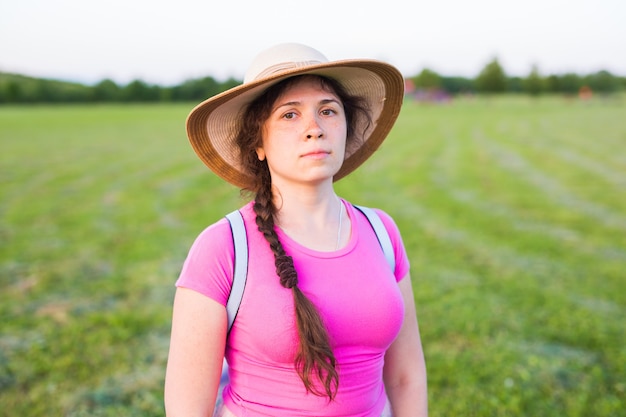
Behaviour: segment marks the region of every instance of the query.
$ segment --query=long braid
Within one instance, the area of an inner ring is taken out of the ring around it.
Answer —
[[[298,276],[294,266],[292,257],[286,254],[274,228],[275,224],[274,218],[276,211],[272,196],[269,169],[266,169],[264,175],[268,178],[262,183],[267,184],[258,190],[253,208],[256,214],[256,222],[259,230],[268,242],[275,258],[276,271],[282,286],[292,290],[293,294],[298,333],[300,342],[298,352],[295,359],[296,369],[307,390],[317,395],[327,395],[332,401],[336,394],[339,381],[336,365],[336,361],[330,345],[328,334],[321,318],[315,306],[302,292],[298,286]],[[324,392],[320,392],[315,387],[311,378],[312,374],[316,375],[324,386]]]

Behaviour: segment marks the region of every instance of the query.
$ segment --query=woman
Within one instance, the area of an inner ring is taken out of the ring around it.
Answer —
[[[403,98],[403,78],[396,69],[385,63],[367,60],[329,61],[316,50],[298,44],[282,44],[261,53],[253,62],[241,85],[198,104],[186,120],[189,139],[200,159],[223,179],[254,194],[254,200],[239,210],[244,218],[249,250],[249,263],[246,287],[234,325],[228,334],[225,306],[232,282],[234,258],[233,239],[226,219],[206,228],[194,242],[179,278],[173,309],[172,333],[165,385],[166,412],[169,417],[211,416],[214,408],[224,356],[229,364],[230,382],[224,391],[220,416],[384,416],[390,406],[394,416],[427,416],[426,375],[406,254],[397,226],[389,216],[378,210],[393,243],[396,264],[394,272],[388,266],[370,223],[356,208],[336,195],[332,184],[361,165],[383,141],[398,116]]]

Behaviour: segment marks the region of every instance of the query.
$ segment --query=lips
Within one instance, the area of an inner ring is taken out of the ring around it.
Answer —
[[[320,149],[316,150],[314,150],[301,155],[303,157],[323,157],[330,154],[331,152],[326,150]]]

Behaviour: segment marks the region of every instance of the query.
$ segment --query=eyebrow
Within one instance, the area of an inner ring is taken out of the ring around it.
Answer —
[[[272,112],[276,111],[282,107],[297,106],[303,104],[299,101],[291,101],[284,103],[280,104],[273,108]],[[341,102],[336,99],[330,98],[328,99],[324,99],[319,101],[318,103],[319,105],[323,105],[331,103],[335,103],[341,106]]]

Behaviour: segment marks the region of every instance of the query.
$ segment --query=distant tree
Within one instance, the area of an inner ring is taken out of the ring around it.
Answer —
[[[36,79],[34,86],[33,97],[33,101],[38,102],[47,103],[61,101],[64,99],[59,94],[59,92],[53,82],[43,79]]]
[[[577,94],[580,89],[584,84],[582,78],[578,75],[574,73],[567,73],[559,77],[559,81],[560,91],[565,94],[569,95],[573,95]]]
[[[171,87],[161,87],[160,92],[159,101],[165,102],[169,102],[173,100],[172,94],[173,88]]]
[[[144,99],[144,101],[151,101],[155,102],[160,100],[161,96],[161,87],[158,85],[150,85],[149,87],[148,85],[147,93]]]
[[[595,92],[604,93],[606,94],[616,92],[619,88],[619,79],[611,74],[609,71],[601,70],[596,73],[588,75],[585,79],[585,83]]]
[[[479,92],[488,93],[501,93],[507,91],[507,77],[497,58],[495,58],[486,65],[476,78],[476,87]]]
[[[55,80],[56,89],[61,100],[56,101],[73,102],[87,102],[91,93],[91,88],[86,86],[82,84],[74,83],[63,83]]]
[[[441,88],[441,82],[442,84],[441,76],[434,71],[433,71],[425,67],[418,76],[411,78],[414,83],[415,87],[422,89],[437,89]]]
[[[524,81],[521,77],[517,76],[512,76],[514,77],[508,77],[506,80],[506,87],[505,91],[515,93],[521,93],[525,90],[524,89],[523,85]]]
[[[221,83],[221,91],[219,92],[222,92],[237,86],[241,84],[243,82],[240,80],[238,80],[234,78],[230,77],[230,78],[225,81],[226,82]]]
[[[524,91],[532,96],[537,96],[541,94],[545,91],[545,82],[544,78],[540,74],[537,65],[533,65],[530,73],[527,78],[523,80],[523,85]]]
[[[110,79],[104,79],[98,83],[92,88],[91,93],[91,100],[98,102],[108,102],[117,101],[121,99],[121,89],[115,82]]]
[[[550,93],[561,93],[561,85],[560,78],[558,75],[552,74],[545,78],[545,90]]]
[[[475,91],[475,85],[473,80],[468,78],[460,77],[453,77],[441,76],[441,88],[451,94],[468,93]]]
[[[213,78],[209,76],[199,79],[193,79],[185,81],[184,83],[172,89],[171,96],[173,100],[184,101],[190,101],[203,100],[222,91],[221,90],[219,83]]]
[[[221,83],[209,76],[204,78],[187,80],[180,85],[169,88],[165,94],[170,100],[179,101],[192,101],[203,100],[209,97],[220,93],[228,89],[240,85],[242,81],[231,78]]]
[[[562,75],[556,74],[552,74],[544,78],[544,91],[551,93],[572,95],[570,94],[577,94],[580,88],[583,84],[581,77],[573,73],[568,73]]]
[[[10,103],[18,103],[22,101],[23,97],[23,92],[22,88],[18,82],[13,80],[9,80],[5,85],[4,92],[5,102]]]
[[[157,86],[149,86],[144,82],[140,80],[134,80],[124,87],[122,88],[121,97],[126,101],[144,102],[153,101],[157,101],[160,96],[160,88]]]

